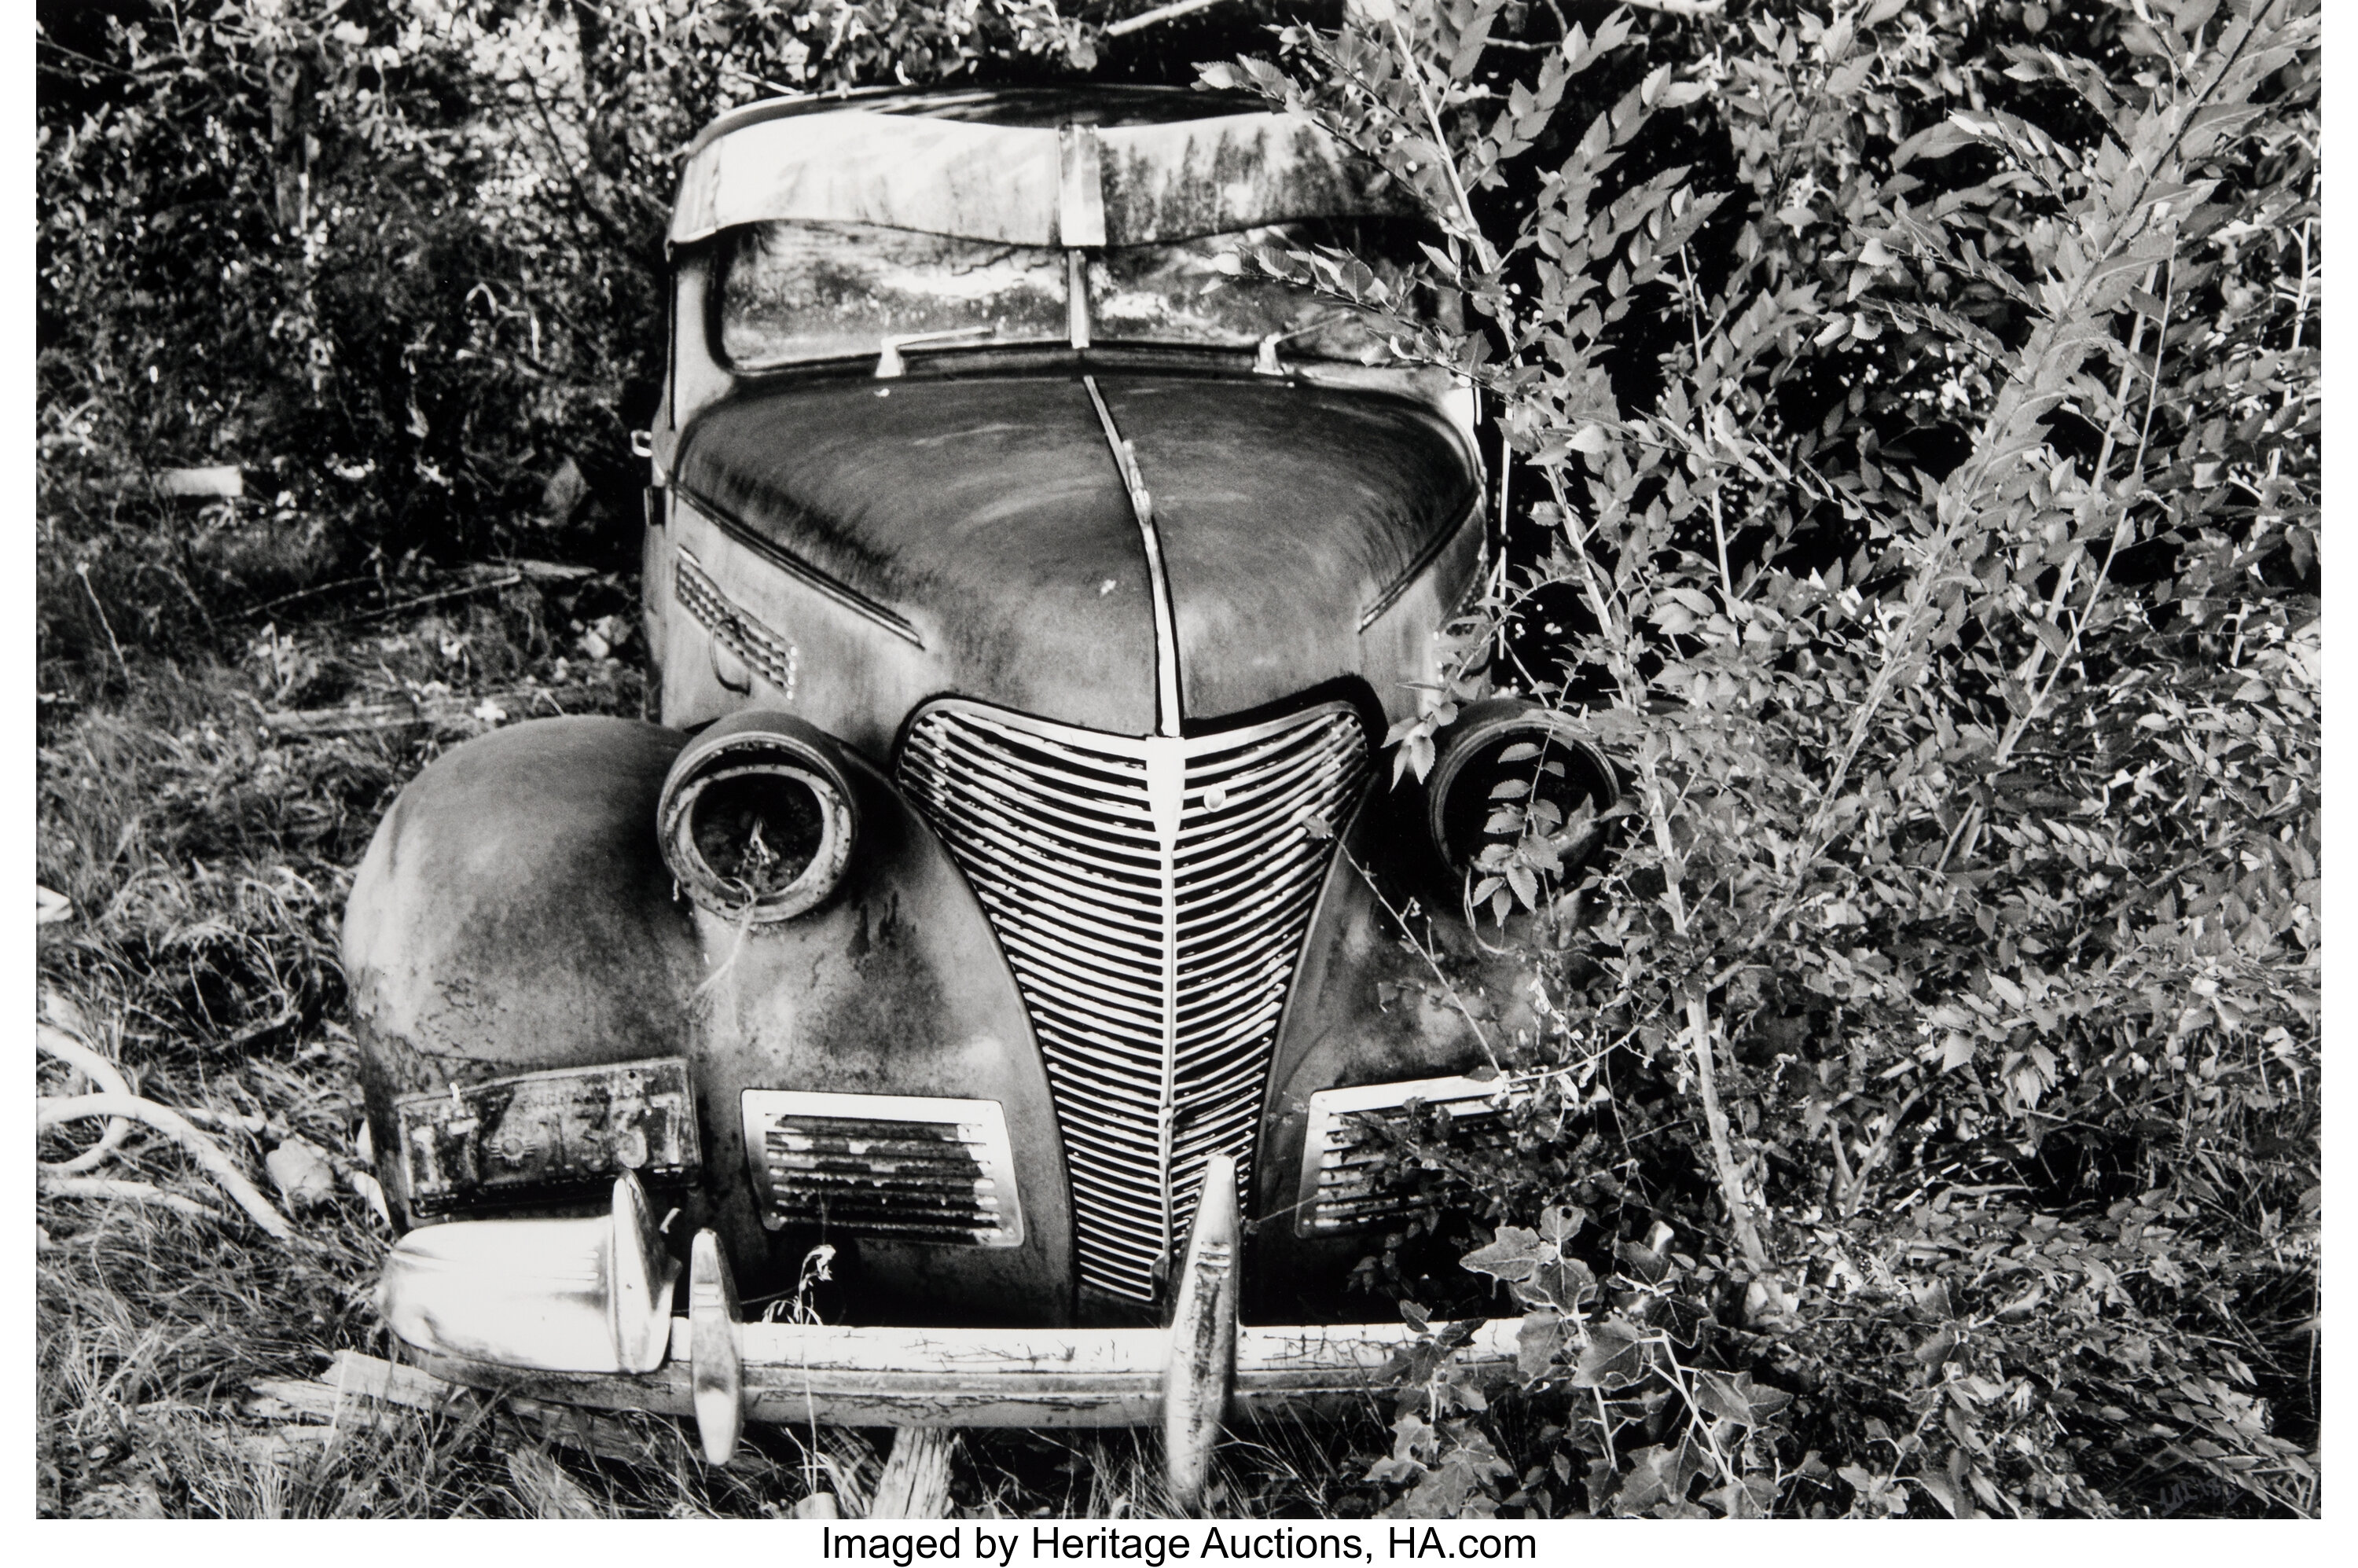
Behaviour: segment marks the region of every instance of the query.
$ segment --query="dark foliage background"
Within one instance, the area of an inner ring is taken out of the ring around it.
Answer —
[[[1399,352],[1458,367],[1490,395],[1513,566],[1453,640],[1454,680],[1391,739],[1409,774],[1461,704],[1511,690],[1563,707],[1629,767],[1631,793],[1605,823],[1567,823],[1507,790],[1466,904],[1494,953],[1458,952],[1412,914],[1451,1000],[1497,1028],[1513,1098],[1508,1150],[1468,1148],[1433,1118],[1400,1145],[1397,1179],[1430,1206],[1372,1248],[1357,1281],[1431,1328],[1384,1420],[1234,1459],[1225,1505],[1266,1513],[2313,1513],[2318,1424],[2318,84],[2315,5],[2289,0],[1877,0],[1817,13],[1783,5],[1228,4],[1119,36],[1135,5],[724,0],[44,0],[38,10],[38,524],[43,1016],[216,1122],[244,1160],[300,1137],[327,1151],[347,1189],[287,1259],[148,1201],[43,1198],[42,1506],[49,1512],[534,1512],[551,1506],[504,1416],[264,1464],[224,1393],[380,1336],[365,1298],[381,1235],[359,1184],[333,931],[350,867],[397,784],[448,743],[532,712],[634,710],[635,426],[654,401],[663,222],[680,148],[714,112],[760,95],[892,82],[1110,78],[1252,86],[1325,117],[1422,199],[1453,236],[1420,286],[1458,293],[1475,330],[1448,339],[1401,323]],[[706,1476],[652,1425],[640,1461],[575,1468],[604,1509],[750,1512],[823,1483],[855,1495],[862,1458],[773,1434],[746,1476]],[[1135,1451],[972,1445],[960,1501],[1016,1510],[1154,1507]],[[1520,1387],[1476,1388],[1455,1366],[1451,1319],[1528,1312]],[[1260,263],[1380,310],[1395,305],[1337,256],[1270,254]],[[237,468],[242,496],[170,494],[208,466]],[[170,1148],[144,1148],[131,1173],[187,1184]]]

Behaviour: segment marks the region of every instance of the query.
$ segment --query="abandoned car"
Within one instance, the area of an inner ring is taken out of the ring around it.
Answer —
[[[1476,704],[1446,730],[1429,778],[1393,784],[1383,739],[1437,675],[1436,633],[1478,594],[1498,557],[1470,391],[1444,373],[1399,362],[1368,317],[1253,264],[1258,248],[1341,254],[1395,281],[1432,235],[1401,195],[1304,118],[1218,93],[1100,88],[886,94],[762,103],[728,114],[691,147],[672,225],[668,377],[652,431],[644,588],[653,722],[568,717],[513,724],[454,749],[401,794],[358,871],[344,935],[373,1150],[401,1223],[380,1300],[408,1354],[447,1379],[563,1400],[692,1413],[716,1463],[752,1420],[908,1425],[1165,1424],[1183,1497],[1219,1422],[1359,1393],[1411,1332],[1344,1282],[1391,1208],[1372,1125],[1416,1102],[1491,1116],[1498,1085],[1476,1024],[1434,995],[1385,907],[1415,896],[1450,920],[1503,771],[1552,746],[1552,788],[1605,800],[1611,772],[1526,703]],[[1501,1319],[1471,1353],[1511,1357],[1512,1321]],[[824,1314],[803,1285],[830,1258]]]

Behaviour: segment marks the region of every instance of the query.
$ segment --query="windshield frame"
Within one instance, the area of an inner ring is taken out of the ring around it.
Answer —
[[[1413,369],[1416,363],[1391,356],[1379,315],[1340,296],[1239,265],[1209,269],[1295,296],[1303,306],[1295,319],[1253,340],[1222,341],[1109,327],[1097,310],[1101,279],[1114,256],[1154,252],[1178,254],[1213,241],[1230,241],[1228,256],[1249,256],[1253,250],[1272,246],[1295,254],[1320,250],[1353,258],[1374,269],[1365,244],[1333,244],[1334,238],[1357,236],[1370,222],[1397,227],[1385,265],[1396,287],[1422,288],[1414,266],[1401,259],[1418,241],[1430,241],[1436,232],[1429,221],[1412,215],[1356,213],[1307,217],[1168,243],[1122,246],[1011,245],[872,225],[814,224],[790,220],[731,226],[697,248],[710,256],[710,282],[705,292],[705,337],[713,364],[734,377],[766,380],[871,365],[886,380],[921,362],[951,368],[1015,357],[1034,362],[1095,352],[1195,364],[1243,362],[1268,373],[1280,354],[1286,368],[1314,365],[1357,370]],[[1063,330],[1037,330],[1017,338],[963,334],[960,329],[907,334],[880,333],[859,350],[770,360],[743,358],[732,351],[728,340],[730,277],[748,236],[768,229],[823,227],[924,237],[946,243],[1061,256]],[[1354,317],[1367,318],[1367,342],[1351,353],[1320,352],[1302,341]],[[1076,292],[1088,308],[1075,309]],[[1312,232],[1278,233],[1308,227]]]

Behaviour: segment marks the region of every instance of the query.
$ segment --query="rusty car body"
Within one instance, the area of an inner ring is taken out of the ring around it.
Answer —
[[[406,1235],[386,1264],[384,1315],[422,1364],[457,1380],[583,1402],[693,1412],[717,1461],[749,1419],[908,1424],[1165,1422],[1182,1496],[1217,1423],[1362,1390],[1410,1331],[1358,1322],[1341,1283],[1394,1201],[1372,1175],[1377,1123],[1417,1102],[1488,1116],[1500,1086],[1473,1022],[1436,993],[1384,907],[1420,894],[1448,921],[1504,755],[1554,745],[1574,794],[1605,792],[1610,772],[1525,704],[1480,704],[1450,727],[1430,779],[1392,787],[1380,746],[1437,675],[1436,636],[1496,566],[1471,394],[1444,373],[1398,363],[1364,318],[1254,266],[1254,247],[1325,248],[1385,278],[1429,235],[1397,194],[1306,119],[1216,93],[1101,89],[911,93],[757,104],[722,118],[689,151],[673,225],[668,376],[653,431],[644,583],[654,722],[560,718],[510,725],[453,750],[408,785],[380,827],[352,891],[344,939],[373,1147]],[[808,1322],[806,1262],[832,1248],[830,1323]],[[1474,1353],[1512,1356],[1505,1322],[1477,1334]]]

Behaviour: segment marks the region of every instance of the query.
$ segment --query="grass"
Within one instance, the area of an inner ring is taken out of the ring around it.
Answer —
[[[259,1182],[267,1150],[297,1134],[328,1152],[341,1174],[357,1169],[358,1109],[335,939],[352,867],[398,784],[443,748],[488,725],[467,710],[474,692],[525,687],[568,711],[635,711],[638,682],[629,667],[553,652],[574,607],[529,589],[408,619],[203,639],[176,656],[112,637],[43,664],[38,782],[38,874],[71,908],[38,937],[42,1014],[122,1065],[140,1093],[202,1118],[225,1150]],[[345,1189],[326,1207],[299,1217],[293,1246],[276,1245],[240,1217],[215,1220],[118,1198],[40,1198],[37,1461],[43,1514],[372,1514],[516,1511],[493,1422],[406,1418],[292,1455],[239,1406],[255,1379],[309,1379],[335,1349],[385,1350],[369,1298],[388,1231],[359,1193]],[[141,1132],[100,1173],[219,1206],[219,1195],[169,1140]],[[340,733],[275,735],[264,717],[346,703],[419,702],[434,718]],[[87,1121],[45,1134],[42,1157],[62,1159],[95,1137]],[[71,1092],[66,1070],[45,1061],[39,1091]],[[587,585],[590,600],[621,596],[611,579]]]
[[[498,723],[551,712],[636,714],[642,685],[627,644],[601,658],[584,634],[630,620],[634,584],[619,575],[549,575],[386,616],[322,594],[301,623],[189,615],[185,579],[142,592],[135,577],[81,600],[79,579],[52,569],[45,585],[38,771],[38,878],[71,908],[38,934],[42,1016],[120,1065],[138,1092],[197,1117],[259,1185],[267,1152],[295,1135],[326,1151],[341,1179],[361,1170],[354,1042],[346,1025],[336,937],[352,871],[398,785],[443,750]],[[679,1422],[640,1414],[612,1418],[631,1457],[591,1456],[493,1401],[472,1400],[438,1413],[388,1408],[352,1426],[291,1428],[251,1392],[256,1381],[316,1378],[341,1349],[390,1355],[370,1297],[391,1230],[348,1181],[280,1247],[245,1221],[169,1139],[140,1130],[94,1175],[140,1183],[222,1211],[212,1218],[122,1198],[38,1198],[37,1413],[38,1509],[46,1517],[777,1516],[816,1487],[858,1501],[874,1483],[890,1433],[756,1428],[729,1467],[705,1466]],[[1138,1517],[1168,1513],[1152,1433],[968,1432],[954,1466],[954,1504],[974,1517]],[[1228,1444],[1212,1494],[1218,1512],[1285,1517],[1366,1514],[1380,1500],[1347,1455],[1382,1441],[1379,1415],[1361,1423],[1279,1428]],[[94,1141],[101,1123],[85,1120],[43,1135],[41,1158],[61,1161]],[[421,579],[395,589],[395,601],[512,575],[504,568]],[[37,1087],[43,1095],[84,1092],[80,1076],[45,1058]]]

